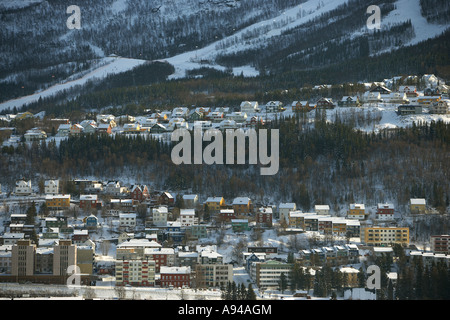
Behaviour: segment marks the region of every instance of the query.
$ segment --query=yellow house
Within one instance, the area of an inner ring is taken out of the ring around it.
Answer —
[[[361,228],[361,232],[360,237],[362,243],[368,245],[382,246],[394,244],[400,244],[404,246],[409,246],[409,227],[385,227],[373,226],[369,227]]]
[[[208,209],[211,212],[219,213],[221,208],[224,206],[225,206],[225,201],[223,197],[208,197],[204,204]]]
[[[417,98],[417,103],[421,104],[422,105],[428,105],[439,102],[441,99],[441,97],[439,96],[422,96]]]
[[[359,270],[356,269],[352,267],[342,267],[339,269],[343,276],[344,277],[346,277],[346,283],[348,287],[358,287],[358,276]]]
[[[70,207],[70,195],[47,195],[45,201],[46,199],[46,206],[50,209],[66,209]]]
[[[422,214],[426,213],[426,200],[424,199],[410,199],[410,209],[412,214]]]
[[[354,203],[356,204],[351,204],[347,213],[347,218],[352,219],[358,219],[360,220],[365,219],[366,215],[365,210],[365,205],[363,204],[358,204]]]

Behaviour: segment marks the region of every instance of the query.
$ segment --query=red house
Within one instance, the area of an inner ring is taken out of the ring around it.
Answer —
[[[190,287],[191,283],[191,271],[190,267],[161,267],[160,272],[160,283],[161,287],[170,287],[172,286],[178,288],[186,287]]]
[[[79,207],[82,209],[97,209],[101,208],[101,202],[99,202],[98,197],[97,195],[81,195],[80,198]]]
[[[272,208],[261,208],[256,214],[256,223],[268,226],[272,226],[273,211]]]
[[[131,190],[131,198],[134,200],[141,202],[147,200],[150,196],[150,194],[147,186],[145,185],[134,185]]]
[[[218,214],[218,220],[222,222],[229,222],[233,219],[236,219],[237,217],[235,213],[234,209],[221,209],[219,213]]]
[[[162,205],[173,205],[174,203],[174,197],[168,192],[163,192],[159,197],[159,204]]]

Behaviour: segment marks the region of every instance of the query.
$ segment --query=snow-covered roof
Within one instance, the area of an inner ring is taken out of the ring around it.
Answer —
[[[414,205],[424,205],[426,204],[426,200],[421,198],[417,198],[419,199],[410,199],[410,203]]]

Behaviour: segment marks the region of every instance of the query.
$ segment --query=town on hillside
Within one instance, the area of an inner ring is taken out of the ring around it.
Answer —
[[[315,204],[313,212],[304,212],[294,203],[282,203],[271,205],[260,205],[244,195],[228,200],[217,194],[201,200],[197,194],[185,194],[154,190],[146,185],[125,185],[118,181],[73,180],[76,194],[61,194],[61,180],[45,180],[42,186],[33,185],[30,180],[18,179],[14,190],[1,194],[0,285],[10,283],[64,285],[71,274],[67,272],[69,266],[77,265],[81,284],[93,288],[109,288],[120,296],[120,288],[159,288],[169,290],[213,290],[213,297],[219,298],[230,283],[237,281],[257,292],[259,297],[308,299],[336,294],[343,298],[377,297],[366,285],[368,266],[383,263],[383,272],[391,286],[395,287],[397,279],[396,264],[400,255],[407,264],[420,259],[423,265],[443,265],[450,268],[450,234],[433,234],[426,245],[414,243],[410,227],[399,224],[399,215],[419,219],[441,214],[427,204],[426,199],[411,199],[407,212],[401,212],[391,203],[366,204],[350,202],[345,214],[335,212],[326,204]],[[340,280],[333,291],[320,292],[316,279],[325,266],[340,274]]]
[[[244,286],[248,293],[242,299],[394,299],[445,297],[445,289],[438,284],[447,282],[450,265],[450,236],[448,232],[448,208],[435,208],[430,200],[422,197],[410,198],[407,206],[396,206],[389,197],[375,204],[349,200],[344,210],[335,208],[333,203],[314,203],[307,209],[294,202],[263,203],[248,194],[242,193],[232,198],[206,192],[197,194],[191,190],[160,190],[138,178],[112,175],[106,179],[95,177],[28,177],[0,178],[0,298],[51,295],[82,295],[86,298],[117,298],[182,299],[187,297],[201,299],[223,299],[236,298],[232,291]],[[396,82],[396,78],[366,85],[366,91],[356,95],[337,98],[323,96],[313,101],[269,102],[245,101],[234,107],[177,107],[169,111],[152,110],[140,116],[100,113],[81,121],[53,118],[27,112],[0,115],[1,153],[23,144],[40,147],[38,141],[56,141],[91,134],[156,136],[166,140],[175,129],[243,129],[260,127],[278,119],[302,114],[314,121],[316,109],[332,113],[359,110],[376,110],[382,114],[376,125],[370,125],[368,130],[379,130],[408,125],[416,121],[450,120],[448,87],[433,75],[425,75],[419,81],[424,85],[419,91],[415,85]],[[418,225],[423,221],[442,221],[441,232],[420,237]],[[31,119],[32,128],[14,128],[20,119]],[[371,281],[371,265],[379,269],[375,286]],[[323,94],[330,88],[325,85],[312,88]],[[73,279],[80,286],[71,288]],[[429,280],[422,283],[426,274]]]

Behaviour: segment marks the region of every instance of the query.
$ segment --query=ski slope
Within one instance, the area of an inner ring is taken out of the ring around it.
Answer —
[[[120,57],[105,57],[100,60],[100,64],[101,66],[78,78],[71,80],[64,81],[63,83],[57,84],[42,91],[30,95],[0,103],[0,111],[9,108],[13,109],[15,107],[19,108],[28,104],[38,101],[40,97],[45,98],[53,96],[66,90],[69,90],[77,86],[83,86],[89,81],[97,79],[103,79],[109,75],[123,73],[147,62],[146,60],[132,59]]]

